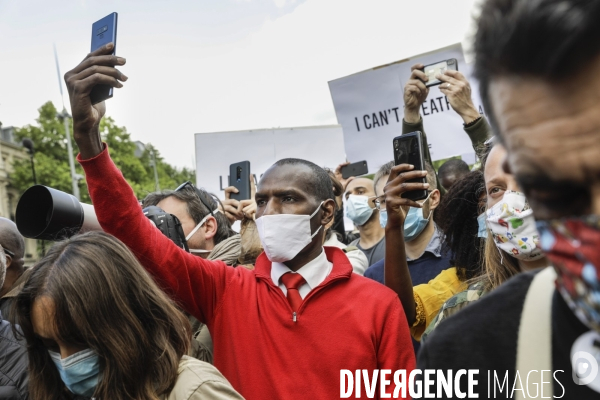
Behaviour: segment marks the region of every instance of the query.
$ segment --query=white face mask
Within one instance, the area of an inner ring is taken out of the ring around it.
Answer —
[[[322,201],[312,215],[285,214],[265,215],[255,220],[260,240],[264,251],[271,262],[285,262],[290,260],[297,256],[299,252],[309,244],[322,227],[321,225],[314,233],[311,233],[311,228],[310,221],[319,211],[323,203]]]
[[[510,191],[506,191],[501,201],[500,201],[486,211],[487,226],[490,231],[497,247],[515,258],[526,261],[533,261],[545,257],[540,248],[539,237],[532,211],[527,204],[525,196],[518,192]]]
[[[197,232],[199,228],[203,226],[203,225],[211,214],[207,214],[196,226],[186,237],[186,241],[190,241],[188,240]],[[209,253],[213,250],[195,249],[189,249],[190,253]],[[220,212],[219,208],[214,210],[213,209],[213,214]]]

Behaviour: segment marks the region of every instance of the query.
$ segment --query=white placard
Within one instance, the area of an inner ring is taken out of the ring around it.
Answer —
[[[374,173],[383,164],[393,159],[392,139],[402,134],[403,102],[403,89],[411,74],[411,66],[419,62],[426,65],[453,58],[458,61],[458,70],[464,74],[471,83],[473,100],[479,111],[483,112],[476,83],[471,79],[471,67],[465,63],[461,44],[457,44],[439,50],[387,65],[378,67],[328,82],[338,121],[343,128],[346,153],[349,161],[354,162],[367,160],[370,173]],[[459,155],[468,161],[474,160],[474,152],[469,138],[463,129],[463,121],[451,108],[447,99],[439,90],[439,86],[432,86],[421,110],[432,159],[437,160]]]
[[[224,194],[223,189],[228,186],[229,164],[249,160],[252,173],[256,175],[257,179],[276,161],[285,158],[298,158],[310,161],[322,167],[334,168],[345,160],[343,132],[339,125],[325,126],[269,129],[211,133],[199,133],[195,135],[196,157],[196,184],[223,199]]]

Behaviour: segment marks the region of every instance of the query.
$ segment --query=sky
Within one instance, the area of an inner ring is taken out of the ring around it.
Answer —
[[[282,127],[329,125],[337,122],[327,82],[354,73],[460,42],[468,47],[478,0],[172,0],[168,1],[150,0],[0,0],[0,122],[5,126],[22,126],[35,123],[40,105],[50,100],[61,110],[62,104],[53,50],[56,45],[62,75],[77,65],[90,51],[91,24],[114,11],[119,14],[117,44],[117,55],[128,59],[122,70],[130,79],[107,102],[107,114],[131,133],[132,139],[154,144],[166,161],[176,166],[195,169],[194,133]],[[225,155],[235,153],[235,143],[228,148],[216,149]],[[70,111],[66,89],[61,78],[66,108]]]

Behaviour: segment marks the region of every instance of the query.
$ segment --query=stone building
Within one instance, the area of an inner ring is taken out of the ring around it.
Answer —
[[[16,208],[20,195],[19,191],[10,185],[10,175],[13,171],[13,166],[15,161],[24,159],[29,160],[29,155],[26,149],[20,143],[16,142],[14,135],[14,127],[0,127],[0,217],[5,217],[15,221]],[[31,265],[38,260],[37,241],[32,239],[25,239],[25,265]]]

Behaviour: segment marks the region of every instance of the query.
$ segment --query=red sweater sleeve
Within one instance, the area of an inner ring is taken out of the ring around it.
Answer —
[[[386,386],[386,393],[393,394],[395,386],[393,377],[395,370],[406,369],[406,381],[408,381],[409,374],[416,366],[416,361],[414,351],[407,320],[398,297],[396,297],[389,306],[385,308],[386,320],[382,333],[379,345],[377,357],[379,370],[391,370],[391,375],[387,375],[386,379],[391,381],[390,386]],[[407,386],[406,397],[401,397],[401,392],[399,398],[410,399]]]
[[[158,230],[145,216],[132,189],[111,159],[105,144],[105,149],[96,157],[84,161],[79,154],[77,158],[85,171],[88,188],[98,220],[104,231],[118,238],[130,248],[144,267],[154,278],[157,283],[178,303],[188,312],[204,323],[211,323],[228,280],[227,276],[233,272],[233,268],[226,266],[222,261],[209,261],[193,255],[178,247]]]

